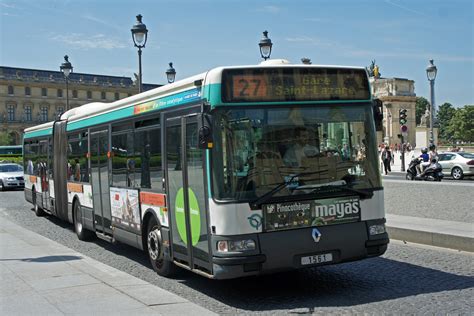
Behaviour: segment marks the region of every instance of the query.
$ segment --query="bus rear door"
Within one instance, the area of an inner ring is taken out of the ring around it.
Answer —
[[[94,214],[96,226],[96,229],[105,233],[111,233],[111,217],[109,185],[109,161],[108,156],[110,151],[109,146],[109,136],[108,129],[102,129],[100,130],[91,131],[90,136],[90,155],[91,167],[92,189]]]

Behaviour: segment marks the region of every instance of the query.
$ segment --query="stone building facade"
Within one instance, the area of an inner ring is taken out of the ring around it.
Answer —
[[[374,97],[380,99],[383,104],[383,131],[378,133],[377,137],[379,144],[383,142],[390,144],[401,144],[401,139],[397,136],[400,134],[399,113],[399,109],[407,109],[407,119],[408,135],[403,140],[414,146],[416,139],[416,96],[415,92],[414,81],[401,78],[374,78],[370,78],[372,93]]]
[[[53,120],[60,114],[66,111],[66,87],[64,75],[59,71],[40,70],[0,66],[0,131],[10,134],[13,144],[21,144],[23,131],[26,128]],[[91,102],[112,102],[138,93],[138,85],[129,77],[123,77],[81,73],[71,73],[68,79],[69,109]],[[148,90],[160,86],[151,84],[144,84],[143,90]]]

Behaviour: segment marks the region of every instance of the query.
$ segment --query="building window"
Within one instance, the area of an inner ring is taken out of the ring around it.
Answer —
[[[47,88],[43,88],[41,89],[42,93],[42,96],[45,97],[47,96]]]
[[[106,92],[102,91],[101,94],[101,99],[104,100],[106,99]]]
[[[78,97],[78,91],[77,90],[73,90],[72,93],[73,98],[77,99]]]
[[[25,106],[24,110],[25,116],[25,121],[29,122],[32,121],[32,107],[30,106]]]
[[[31,96],[31,88],[29,87],[25,87],[25,95],[27,96]]]
[[[63,96],[63,90],[62,89],[58,89],[57,92],[57,96],[58,98],[62,98]]]
[[[117,91],[115,94],[115,100],[119,100],[120,96],[119,98],[119,94]]]
[[[92,91],[87,91],[87,99],[90,99],[88,100],[92,99]]]
[[[10,85],[8,87],[8,95],[14,95],[14,87]]]
[[[14,121],[15,119],[15,106],[13,105],[8,105],[7,108],[7,117],[8,121]]]
[[[48,108],[46,107],[42,107],[40,110],[40,121],[45,122],[49,121],[48,120]]]
[[[59,105],[56,109],[56,117],[59,117],[63,112],[64,114],[64,107],[60,106]]]

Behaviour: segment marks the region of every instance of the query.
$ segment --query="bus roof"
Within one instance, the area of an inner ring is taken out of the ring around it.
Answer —
[[[200,98],[206,98],[213,105],[220,103],[220,90],[218,86],[222,81],[222,74],[224,70],[233,69],[282,68],[289,68],[354,69],[365,70],[365,67],[352,67],[333,65],[316,65],[292,64],[288,61],[284,59],[271,59],[255,65],[227,66],[217,67],[206,72],[166,85],[110,103],[96,102],[86,104],[69,110],[61,115],[60,120],[68,120],[68,130],[71,130],[95,125],[105,121],[109,121],[142,113],[148,111],[166,107],[179,105]],[[53,122],[50,122],[25,129],[25,133],[24,138],[27,138],[51,135],[52,131]],[[181,102],[175,100],[181,100]]]

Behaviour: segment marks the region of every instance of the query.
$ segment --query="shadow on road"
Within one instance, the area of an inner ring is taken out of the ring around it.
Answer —
[[[466,289],[474,287],[474,277],[461,276],[384,258],[374,258],[363,261],[332,266],[302,270],[250,278],[222,281],[214,281],[201,278],[190,277],[181,281],[186,285],[232,307],[248,311],[293,310],[298,313],[303,312],[311,313],[315,308],[326,307],[351,306],[437,292]]]
[[[78,256],[64,255],[65,256],[56,255],[54,256],[46,256],[34,258],[24,258],[18,259],[20,258],[12,259],[0,259],[0,261],[12,261],[31,262],[41,263],[62,262],[76,260],[80,260],[84,258]]]

